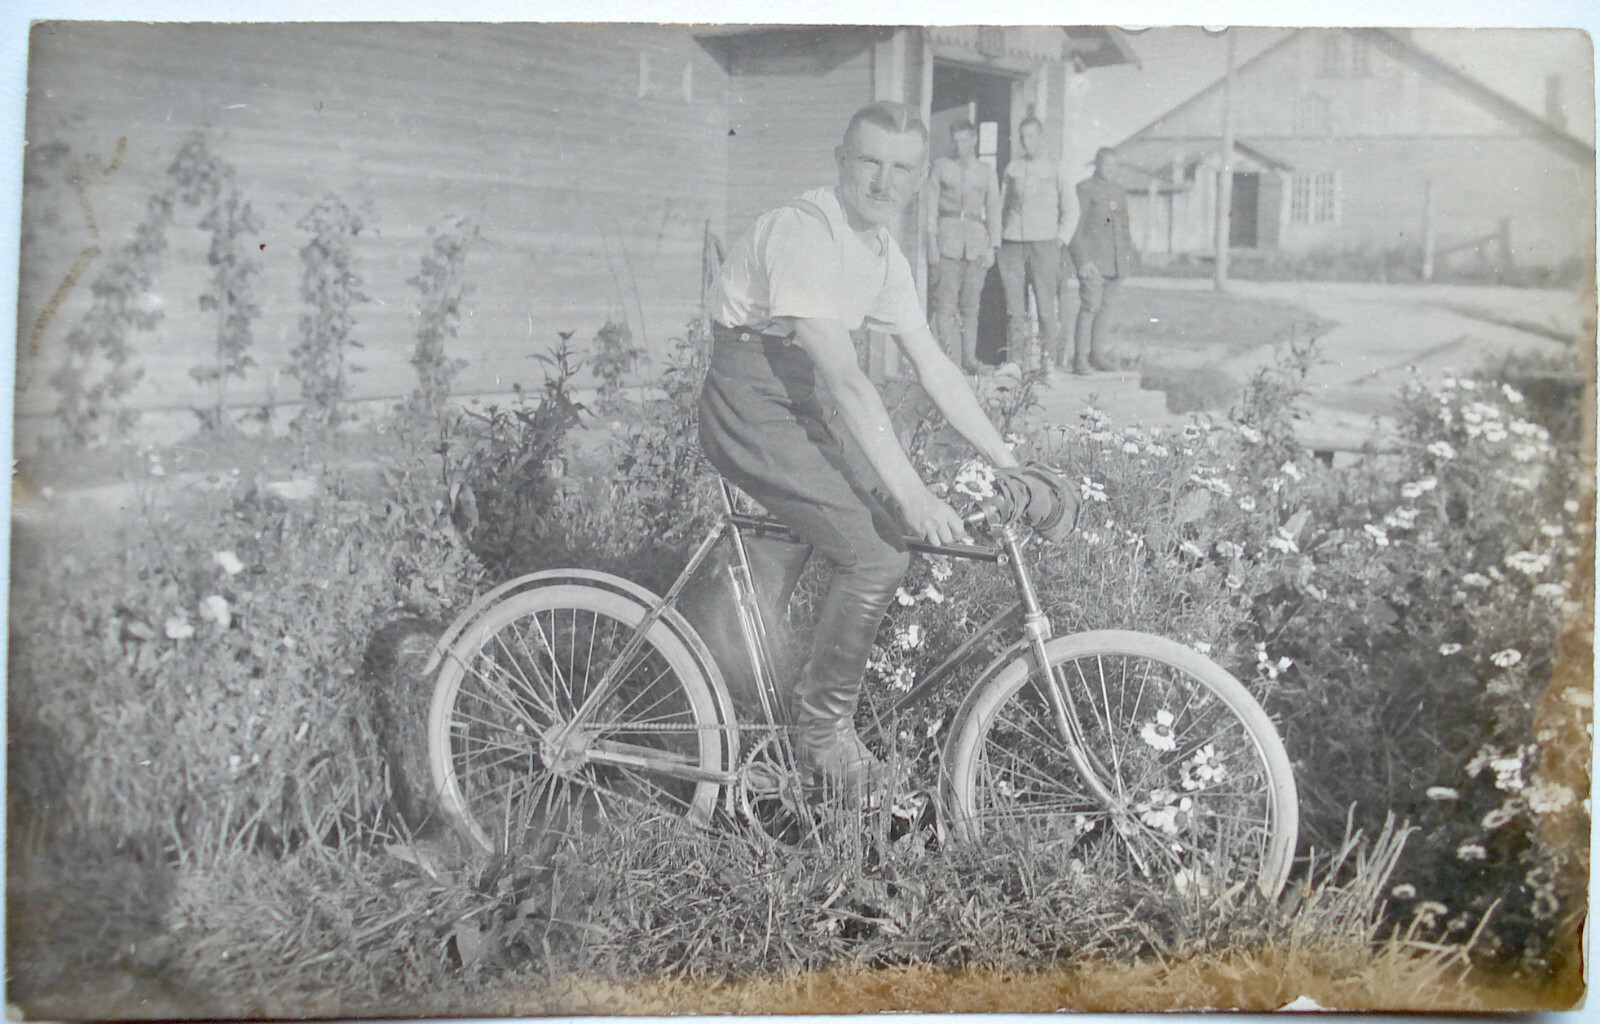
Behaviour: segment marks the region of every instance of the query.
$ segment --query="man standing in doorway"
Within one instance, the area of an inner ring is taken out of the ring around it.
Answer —
[[[1065,179],[1056,163],[1043,155],[1043,125],[1031,116],[1023,121],[1017,131],[1023,156],[1011,160],[1005,169],[1003,192],[1003,228],[999,262],[1008,317],[1008,358],[1026,370],[1043,369],[1047,374],[1061,356],[1057,296],[1061,257],[1061,240],[1066,237],[1069,195]],[[1038,313],[1039,333],[1037,349],[1030,342],[1032,335],[1027,305],[1027,285],[1031,278]]]
[[[852,796],[884,785],[883,767],[857,736],[851,721],[874,637],[908,566],[907,533],[932,543],[951,544],[966,534],[960,516],[926,487],[896,436],[880,394],[860,368],[850,332],[867,325],[892,335],[945,420],[989,462],[1003,468],[1017,465],[958,366],[941,350],[928,326],[909,266],[890,230],[926,182],[927,130],[911,107],[884,100],[856,111],[835,151],[838,185],[816,189],[761,215],[731,249],[710,300],[715,345],[699,405],[700,440],[708,459],[722,475],[756,499],[804,542],[804,546],[767,541],[748,546],[764,616],[781,612],[812,548],[821,553],[837,570],[822,602],[813,643],[789,700],[798,754],[805,768]]]
[[[976,351],[980,297],[986,276],[1001,244],[1000,194],[994,169],[977,157],[978,132],[972,122],[963,120],[950,127],[956,157],[941,157],[933,164],[929,202],[929,237],[935,241],[928,254],[934,277],[935,329],[947,354],[972,375],[979,371]]]
[[[1115,150],[1102,147],[1096,154],[1094,175],[1076,186],[1081,217],[1067,249],[1079,276],[1080,306],[1075,323],[1073,373],[1083,375],[1093,370],[1107,371],[1115,369],[1108,339],[1109,310],[1121,281],[1133,271],[1137,258],[1132,239],[1126,191],[1113,180],[1118,165]]]

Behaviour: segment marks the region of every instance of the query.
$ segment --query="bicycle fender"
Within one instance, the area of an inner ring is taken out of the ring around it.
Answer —
[[[465,632],[491,607],[508,597],[529,589],[571,583],[579,583],[612,591],[629,597],[648,607],[658,604],[662,598],[632,581],[606,572],[573,568],[544,570],[515,578],[494,588],[477,598],[451,624],[436,642],[423,674],[432,675],[439,667],[444,657]],[[659,619],[688,649],[709,682],[718,718],[730,740],[726,754],[729,771],[736,764],[739,750],[738,724],[730,694],[720,671],[705,642],[676,608],[666,608]]]
[[[1109,650],[1132,642],[1158,649],[1165,648],[1173,652],[1184,652],[1186,656],[1196,656],[1197,652],[1181,644],[1163,637],[1137,631],[1107,629],[1089,631],[1055,636],[1044,642],[1048,651],[1065,646],[1093,648],[1102,644]],[[1031,657],[1031,641],[1021,639],[996,656],[983,670],[971,686],[951,721],[951,730],[946,738],[944,749],[946,755],[956,733],[956,724],[964,721],[983,686],[1008,665],[1020,657]],[[1227,674],[1219,666],[1218,671]]]
[[[959,732],[959,725],[968,718],[977,696],[991,679],[1018,657],[1024,657],[1030,654],[1031,641],[1024,639],[1016,642],[994,657],[978,675],[951,719],[942,748],[936,789],[937,805],[942,816],[948,800],[945,764],[949,763],[952,747]]]

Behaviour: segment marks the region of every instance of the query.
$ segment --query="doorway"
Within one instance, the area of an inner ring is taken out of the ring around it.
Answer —
[[[930,128],[932,157],[954,155],[949,132],[951,124],[970,119],[979,129],[978,157],[995,169],[997,176],[1002,175],[1010,157],[1014,76],[976,69],[954,62],[934,61]],[[991,364],[1002,361],[1006,344],[1006,320],[1003,288],[997,266],[991,268],[985,281],[980,302],[978,345],[978,359]],[[929,288],[930,318],[933,288]]]
[[[1234,172],[1233,177],[1233,189],[1231,219],[1229,226],[1229,247],[1256,248],[1259,243],[1258,225],[1259,221],[1261,175],[1256,172]]]

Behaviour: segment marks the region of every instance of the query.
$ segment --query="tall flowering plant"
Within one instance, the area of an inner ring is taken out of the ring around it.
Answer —
[[[1587,746],[1592,717],[1587,633],[1571,631],[1590,614],[1593,504],[1564,417],[1502,382],[1453,377],[1405,388],[1389,447],[1349,465],[1330,466],[1301,447],[1292,428],[1310,356],[1299,351],[1262,374],[1227,417],[1199,415],[1179,428],[1120,425],[1091,407],[1075,423],[1032,425],[1012,440],[1025,458],[1048,463],[1078,486],[1082,507],[1077,532],[1060,545],[1031,540],[1030,563],[1058,633],[1109,627],[1139,629],[1186,642],[1228,669],[1260,699],[1282,733],[1301,782],[1302,852],[1336,847],[1351,820],[1375,831],[1390,812],[1422,824],[1401,862],[1391,914],[1464,941],[1494,911],[1474,946],[1480,958],[1534,971],[1557,967],[1559,936],[1581,918],[1586,855],[1559,837],[1586,835]],[[888,619],[868,674],[885,698],[897,695],[1011,597],[1005,574],[989,565],[962,561],[915,566]],[[979,667],[939,694],[902,738],[928,747]],[[955,503],[981,496],[986,480],[981,466],[928,463]]]

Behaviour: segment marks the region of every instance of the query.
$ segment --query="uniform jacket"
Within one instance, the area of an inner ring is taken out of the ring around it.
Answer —
[[[1137,264],[1137,254],[1132,241],[1127,195],[1124,189],[1104,178],[1094,176],[1078,184],[1076,188],[1080,212],[1079,223],[1067,249],[1080,275],[1085,265],[1094,264],[1105,277],[1123,277],[1131,273]]]

